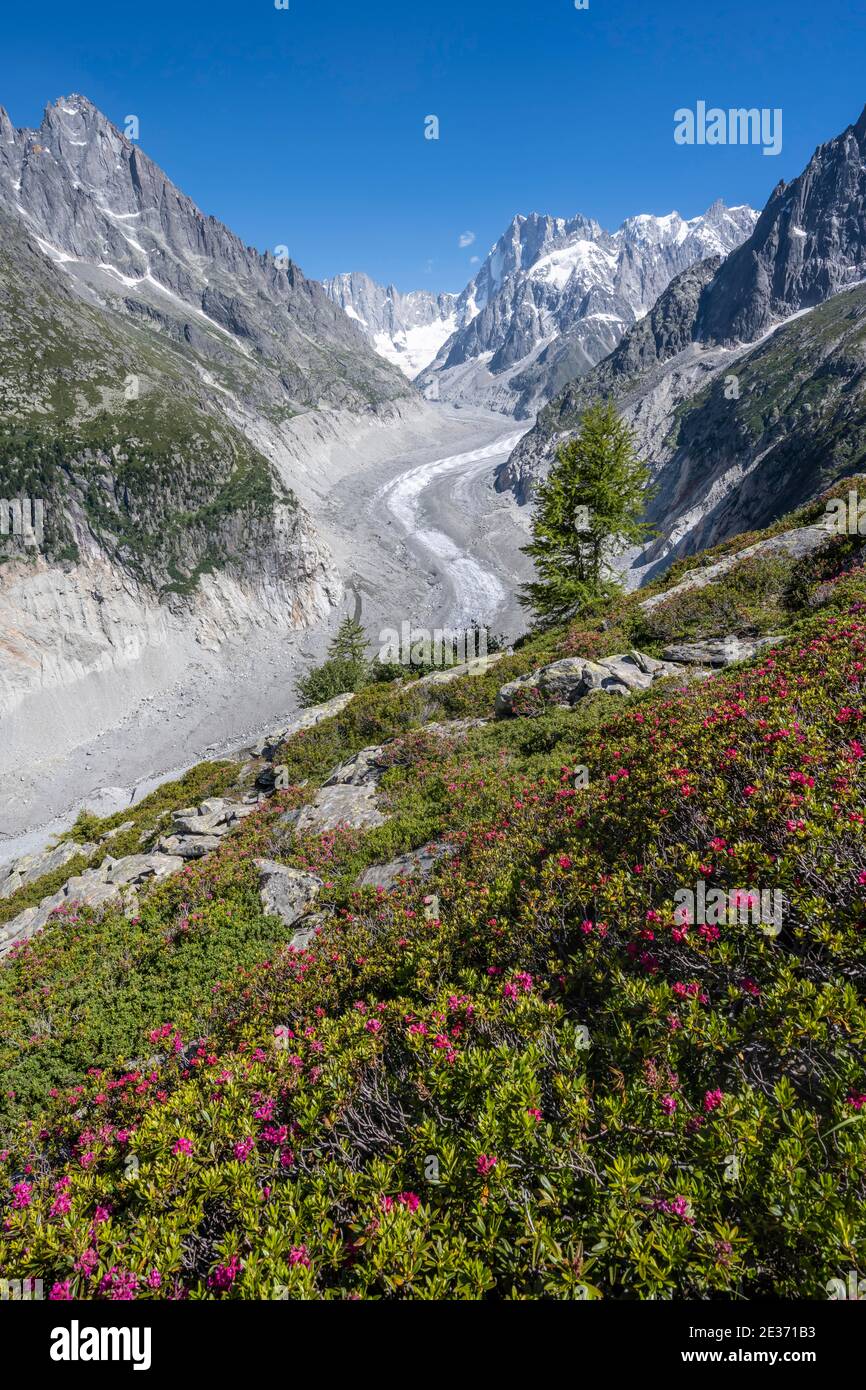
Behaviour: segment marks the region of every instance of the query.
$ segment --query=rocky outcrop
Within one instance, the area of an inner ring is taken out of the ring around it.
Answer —
[[[115,860],[109,857],[99,866],[72,877],[54,894],[44,898],[39,905],[28,908],[0,927],[0,958],[45,927],[54,915],[73,915],[78,907],[99,908],[123,906],[127,916],[136,916],[140,908],[136,888],[148,881],[161,879],[182,869],[185,861],[178,856],[155,853],[130,856]]]
[[[399,856],[385,864],[371,866],[360,875],[357,881],[358,887],[372,887],[386,891],[402,880],[411,879],[426,880],[440,861],[449,858],[458,852],[455,845],[442,841],[437,841],[418,849]]]
[[[360,785],[330,785],[321,789],[310,804],[302,808],[295,822],[295,829],[298,834],[312,833],[317,834],[343,827],[359,829],[368,829],[384,824],[387,817],[378,809],[375,785],[367,783]]]
[[[780,182],[771,195],[749,239],[730,255],[700,300],[695,329],[696,339],[724,343],[752,342],[766,332],[781,318],[823,302],[839,290],[863,278],[866,267],[866,108],[857,121],[832,140],[818,147],[804,171],[790,183]]]
[[[278,917],[285,926],[291,926],[308,915],[323,886],[322,880],[316,876],[270,860],[258,859],[254,863],[259,872],[259,892],[263,910],[268,914]],[[300,945],[296,935],[290,944]]]
[[[717,582],[740,564],[758,556],[786,555],[795,559],[804,558],[827,542],[830,532],[825,525],[815,525],[783,532],[745,547],[710,565],[696,567],[687,574],[683,580],[664,591],[641,601],[640,607],[647,612],[685,593]]]
[[[239,803],[219,798],[206,799],[199,807],[185,808],[172,813],[172,831],[160,840],[157,847],[162,853],[179,856],[184,859],[197,859],[219,847],[222,838],[235,828],[256,809],[258,801],[257,797],[245,803]]]
[[[690,665],[719,668],[752,658],[765,648],[775,646],[784,639],[780,636],[768,636],[752,639],[731,636],[724,638],[675,644],[665,649],[664,657],[672,662]]]
[[[454,680],[467,675],[480,675],[484,674],[508,653],[501,651],[474,658],[464,663],[432,673],[419,679],[415,684],[417,688],[447,684]]]
[[[260,739],[250,747],[249,751],[253,757],[272,757],[280,745],[296,733],[311,727],[342,712],[354,697],[353,691],[335,696],[331,700],[304,710],[294,718],[288,725]]]
[[[637,650],[595,661],[577,657],[560,660],[505,685],[497,693],[495,710],[498,716],[540,712],[547,705],[572,706],[589,695],[600,693],[627,696],[647,690],[658,680],[673,678],[691,680],[709,675],[712,670],[749,659],[784,640],[781,636],[742,638],[732,634],[723,638],[673,644],[664,650],[662,661]]]
[[[580,657],[562,659],[505,685],[497,692],[495,711],[498,716],[506,716],[530,709],[539,710],[546,704],[569,706],[594,693],[626,695],[648,689],[656,680],[680,674],[683,666],[667,661],[658,661],[640,652],[634,651],[625,655],[613,656],[596,662]]]
[[[59,891],[42,899],[39,905],[26,909],[0,927],[0,958],[14,945],[27,939],[47,925],[53,913],[73,910],[76,904],[93,908],[123,905],[128,915],[136,915],[139,907],[136,889],[139,885],[166,877],[181,870],[187,861],[198,859],[218,848],[225,837],[256,809],[257,798],[241,803],[222,798],[208,798],[197,807],[182,808],[172,814],[172,833],[160,839],[155,851],[118,858],[106,857],[100,865],[68,879]],[[7,866],[0,884],[0,897],[4,897],[64,865],[79,855],[91,856],[97,853],[99,846],[68,841],[40,856],[25,856]],[[107,835],[100,844],[111,842]]]
[[[25,855],[0,868],[0,899],[9,897],[20,889],[55,871],[79,856],[89,857],[96,851],[96,846],[88,843],[80,844],[70,841],[66,841],[39,854]]]

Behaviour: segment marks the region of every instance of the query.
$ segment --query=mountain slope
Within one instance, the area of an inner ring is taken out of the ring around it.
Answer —
[[[22,721],[52,717],[63,694],[58,745],[129,711],[131,699],[149,698],[228,643],[266,625],[276,640],[328,617],[341,594],[341,578],[302,501],[314,493],[318,436],[344,440],[371,419],[386,425],[397,411],[419,408],[403,375],[379,357],[317,283],[240,243],[221,223],[204,215],[86,99],[76,95],[48,106],[39,131],[15,130],[0,111],[0,496],[34,496],[45,504],[45,544],[36,549],[17,536],[0,537],[0,610],[4,636],[0,707]]]
[[[238,356],[269,368],[279,382],[281,403],[296,410],[324,402],[356,408],[405,395],[403,379],[370,350],[362,334],[334,306],[317,282],[307,280],[290,259],[283,264],[246,246],[214,217],[206,217],[135,144],[131,143],[85,98],[76,94],[47,106],[39,131],[16,130],[0,108],[0,202],[38,238],[42,250],[64,270],[81,296],[182,334],[190,317],[216,364],[224,367]]]
[[[821,1298],[866,1237],[863,780],[861,747],[865,589],[861,541],[843,537],[800,559],[744,560],[684,604],[664,581],[650,615],[636,594],[588,623],[534,637],[484,676],[370,687],[311,729],[290,731],[233,764],[207,765],[109,821],[81,820],[66,873],[158,843],[170,816],[188,826],[241,812],[210,853],[163,879],[126,911],[107,893],[100,908],[65,899],[42,933],[13,948],[0,970],[2,1109],[0,1276],[43,1279],[51,1298],[496,1300]],[[776,641],[771,653],[700,680],[669,679],[642,693],[559,702],[554,684],[527,717],[494,718],[497,685],[554,662],[570,671],[641,641],[706,638],[765,630],[770,609]],[[301,828],[313,805],[337,791],[372,794],[380,823],[335,831]],[[0,923],[57,885],[56,876],[0,900]],[[257,801],[252,778],[270,786],[279,768],[284,789]],[[812,531],[822,503],[789,525]],[[708,574],[719,557],[705,554],[690,569]],[[207,794],[207,815],[189,811]]]
[[[648,311],[675,274],[710,254],[724,255],[749,235],[757,215],[747,207],[728,209],[720,202],[687,223],[676,212],[664,217],[642,215],[628,219],[616,233],[607,233],[597,222],[580,216],[567,220],[535,215],[516,217],[456,304],[458,319],[464,320],[417,382],[421,390],[433,398],[490,406],[526,419],[570,377],[589,370],[615,347],[625,330]]]
[[[324,617],[339,592],[339,580],[306,512],[263,454],[212,402],[217,393],[198,376],[208,358],[193,341],[180,343],[122,315],[84,303],[21,227],[0,211],[0,491],[4,496],[39,498],[44,506],[44,538],[37,549],[16,535],[0,536],[0,607],[3,655],[0,706],[5,713],[35,692],[74,686],[91,672],[128,668],[155,646],[168,652],[184,635],[210,646],[266,618],[277,627],[291,628]]]

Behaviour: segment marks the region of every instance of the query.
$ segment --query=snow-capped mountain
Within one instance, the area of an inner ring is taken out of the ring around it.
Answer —
[[[759,215],[747,205],[730,208],[718,200],[703,215],[685,221],[676,211],[661,217],[643,214],[630,218],[613,234],[582,215],[568,220],[535,214],[516,216],[454,306],[457,327],[416,383],[426,396],[459,404],[481,405],[523,418],[532,414],[567,381],[589,370],[615,347],[628,327],[646,314],[675,275],[709,255],[726,255],[750,236]]]
[[[450,293],[435,294],[422,290],[401,294],[394,285],[382,286],[361,271],[341,274],[322,282],[326,293],[364,332],[380,355],[396,365],[411,379],[434,359],[442,346],[458,326],[457,295]]]

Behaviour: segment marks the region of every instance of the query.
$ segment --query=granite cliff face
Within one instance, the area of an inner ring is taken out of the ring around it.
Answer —
[[[698,341],[724,343],[753,342],[782,318],[820,303],[866,275],[866,108],[856,123],[817,149],[803,173],[789,184],[780,183],[772,194],[750,238],[730,256],[700,300],[693,334]]]

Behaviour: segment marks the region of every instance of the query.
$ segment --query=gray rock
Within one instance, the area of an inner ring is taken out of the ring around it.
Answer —
[[[100,840],[99,844],[102,845],[116,838],[122,834],[134,828],[135,822],[131,820],[122,823],[105,834]]]
[[[754,639],[744,639],[731,636],[721,639],[712,639],[690,643],[675,644],[665,649],[664,656],[670,661],[687,665],[695,665],[719,668],[754,657],[764,648],[776,645],[785,639],[781,636],[771,636]]]
[[[385,864],[371,866],[361,874],[357,881],[359,887],[371,886],[377,888],[388,889],[400,880],[416,878],[423,880],[428,878],[434,867],[441,859],[450,857],[457,853],[457,847],[452,844],[439,841],[400,856]]]
[[[302,808],[296,822],[297,833],[319,833],[335,829],[342,824],[352,828],[371,828],[385,823],[386,818],[379,810],[376,803],[375,786],[368,784],[359,786],[339,785],[324,787],[310,804]]]
[[[390,765],[386,760],[386,744],[363,749],[333,769],[325,781],[324,786],[349,785],[357,786],[378,783]]]
[[[228,828],[223,811],[219,811],[211,813],[189,815],[177,813],[172,818],[175,832],[188,835],[204,835],[225,834]]]
[[[458,738],[475,728],[483,727],[491,721],[479,717],[427,723],[423,727],[423,733],[445,738]]]
[[[259,874],[260,897],[265,913],[279,917],[285,925],[290,926],[306,914],[322,889],[322,880],[315,876],[270,860],[255,860]]]
[[[161,878],[172,874],[184,867],[184,860],[179,856],[154,853],[126,857],[112,864],[108,872],[107,881],[112,884],[138,884],[150,877]]]
[[[468,661],[447,669],[435,672],[421,678],[415,683],[418,688],[441,685],[448,683],[463,676],[471,676],[484,674],[495,664],[505,656],[506,652],[495,652]]]
[[[219,847],[222,842],[218,835],[190,835],[164,837],[158,842],[157,849],[162,854],[180,857],[185,860],[191,860],[201,858]]]
[[[527,691],[538,688],[537,674],[518,678],[500,687],[495,698],[494,711],[497,716],[509,715],[513,713],[513,705],[515,697],[520,691]]]
[[[21,887],[28,886],[47,874],[54,872],[79,855],[89,857],[96,851],[96,846],[90,843],[80,844],[70,841],[64,841],[53,848],[38,854],[23,856],[0,869],[0,899],[9,897]]]
[[[637,666],[645,673],[651,675],[664,671],[666,663],[658,660],[636,649],[632,649],[629,655]]]
[[[544,696],[553,703],[570,704],[578,697],[582,686],[589,688],[587,673],[596,669],[594,664],[581,657],[563,658],[543,668],[539,673],[537,683]],[[599,668],[598,684],[603,678]]]
[[[306,950],[314,939],[318,931],[329,919],[326,913],[312,913],[303,917],[301,926],[293,935],[289,944],[296,950]]]
[[[655,660],[642,653],[634,651],[624,655],[616,655],[595,661],[580,657],[563,658],[530,675],[506,684],[497,693],[495,708],[497,715],[513,714],[515,698],[521,691],[537,689],[547,703],[569,706],[595,693],[626,695],[647,689],[658,679],[679,673],[680,668],[671,662]]]

